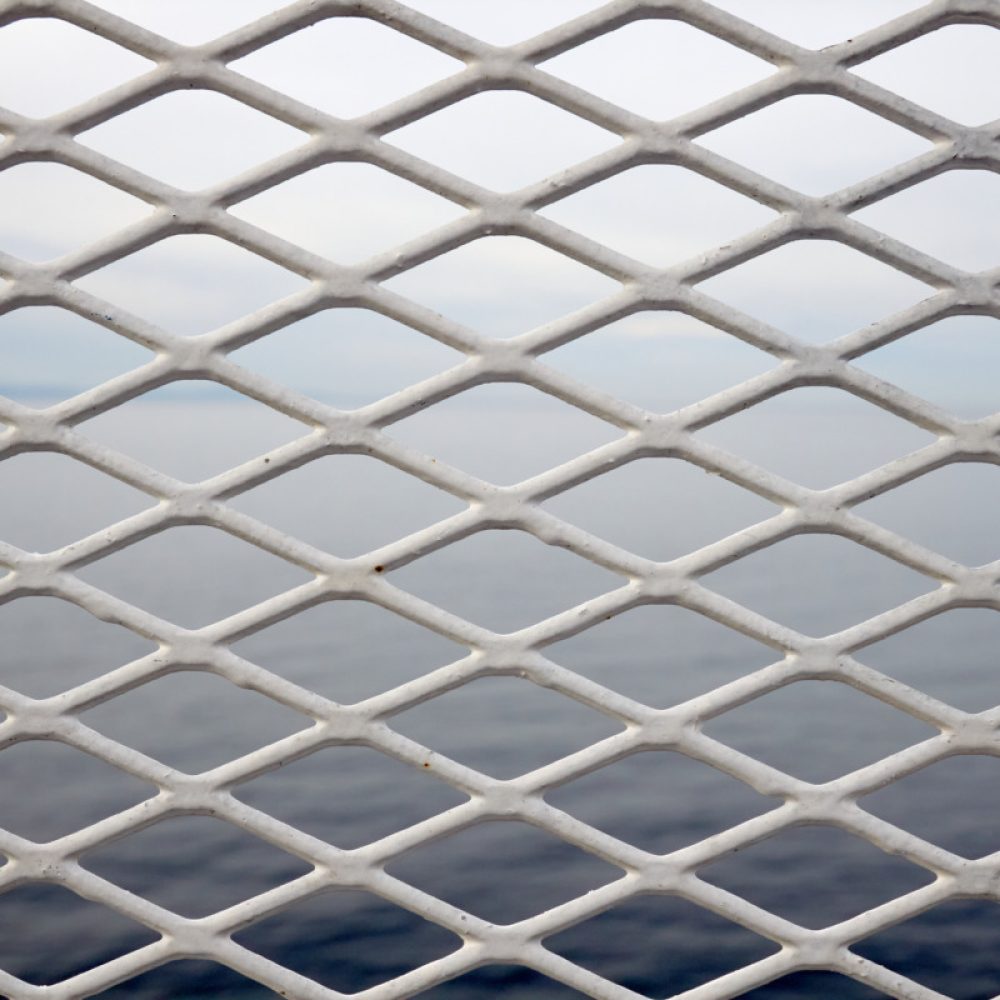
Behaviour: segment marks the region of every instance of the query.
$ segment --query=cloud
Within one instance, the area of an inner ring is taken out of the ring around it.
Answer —
[[[391,279],[386,286],[486,335],[509,337],[614,293],[618,284],[520,237],[490,237]],[[338,261],[354,262],[427,232],[468,210],[362,163],[328,165],[232,207],[233,214]],[[301,280],[208,236],[174,237],[79,280],[80,286],[176,333],[199,334],[302,287]],[[927,142],[833,97],[794,97],[697,139],[708,148],[807,192],[822,192],[918,154]],[[172,93],[80,136],[82,141],[166,180],[195,188],[220,181],[309,140],[306,134],[214,93]],[[328,20],[234,64],[235,69],[346,114],[360,113],[455,71],[461,64],[362,18]],[[542,213],[655,264],[673,262],[706,249],[698,240],[705,232],[721,243],[766,222],[766,210],[741,222],[728,204],[740,198],[685,170],[642,167],[614,182],[548,205]],[[581,121],[568,116],[565,142],[550,108],[522,95],[484,93],[464,103],[477,114],[463,124],[462,104],[386,137],[443,166],[503,185],[531,182],[619,141],[615,136],[585,125],[579,135]],[[35,18],[0,28],[0,103],[43,115],[144,71],[149,64],[113,45],[95,59],[93,37],[60,22]],[[651,56],[689,82],[700,75],[723,90],[744,81],[727,78],[722,64],[733,57],[760,78],[769,66],[675,23],[646,21],[545,64],[543,69],[585,81],[603,97],[628,103],[649,98],[651,83],[638,67]],[[783,251],[781,288],[733,271],[700,287],[713,295],[727,283],[746,286],[731,301],[761,319],[777,303],[786,317],[776,325],[794,335],[840,335],[915,301],[878,301],[905,277],[885,270],[869,280],[836,260],[822,265],[822,278],[840,288],[840,303],[817,310],[814,283],[818,268],[798,243]],[[0,250],[25,258],[50,255],[131,221],[110,211],[114,197],[46,193],[55,166],[20,164],[0,173]],[[862,30],[913,5],[893,0],[838,5],[836,12],[795,3],[729,2],[720,5],[809,44],[826,44],[829,33]],[[218,3],[104,0],[105,8],[184,42],[201,42],[271,8],[269,0]],[[591,0],[499,5],[413,0],[417,9],[493,40],[509,41],[595,7]],[[12,391],[46,382],[37,362],[25,360],[26,337],[59,337],[59,322],[43,332],[38,314],[22,310],[0,324],[0,381]],[[621,368],[621,344],[665,325],[648,317],[607,342],[607,370]],[[358,322],[340,337],[341,350],[356,361],[374,343]],[[955,220],[945,205],[933,199],[919,207],[921,220],[931,231]],[[101,347],[78,352],[80,389],[97,374]],[[685,364],[696,365],[701,342],[709,365],[716,349],[710,336],[688,336]],[[964,67],[961,50],[939,56],[935,71],[961,78]],[[290,356],[280,366],[286,378],[309,381],[309,361]],[[695,205],[683,181],[693,181],[721,197]],[[902,60],[898,86],[906,92],[923,73]],[[405,352],[393,361],[394,379],[408,380]],[[688,39],[665,56],[660,35]],[[412,379],[426,378],[426,366],[413,356]],[[615,64],[601,54],[611,44],[622,47]],[[570,218],[580,202],[588,202],[586,220]],[[694,43],[705,45],[719,62],[704,61]],[[685,102],[706,97],[685,84]],[[960,188],[970,173],[947,175]],[[858,217],[878,219],[878,205]],[[110,352],[111,336],[98,338]],[[374,372],[378,353],[365,364]]]

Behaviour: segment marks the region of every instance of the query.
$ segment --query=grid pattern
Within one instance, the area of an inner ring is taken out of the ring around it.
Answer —
[[[994,857],[972,863],[872,816],[855,804],[858,797],[957,751],[998,755],[997,711],[969,715],[861,665],[850,652],[952,607],[1000,605],[996,564],[970,569],[855,515],[853,506],[955,460],[1000,463],[999,417],[964,422],[850,365],[852,359],[948,315],[1000,313],[995,274],[960,271],[854,220],[848,213],[951,168],[1000,169],[1000,150],[993,130],[963,127],[850,73],[850,67],[948,23],[1000,24],[994,0],[936,0],[888,24],[821,52],[801,48],[699,0],[619,0],[514,47],[496,48],[389,0],[302,0],[202,47],[183,47],[80,0],[11,0],[0,5],[0,24],[35,15],[59,17],[156,61],[152,71],[49,120],[30,120],[0,109],[0,169],[35,160],[63,162],[155,205],[147,219],[54,263],[34,266],[0,253],[0,312],[42,303],[62,306],[156,351],[155,361],[44,411],[0,399],[0,459],[29,451],[63,452],[160,500],[157,506],[55,552],[35,555],[0,541],[0,602],[33,593],[58,596],[156,641],[161,650],[54,699],[34,700],[1,688],[3,746],[39,736],[77,747],[160,788],[157,798],[43,846],[0,830],[0,891],[34,878],[53,881],[159,932],[159,941],[53,987],[34,987],[0,971],[0,993],[15,997],[86,997],[177,957],[208,957],[291,997],[340,996],[234,943],[229,934],[331,885],[363,888],[451,930],[465,942],[459,950],[362,994],[372,1000],[407,997],[483,964],[519,962],[595,998],[637,996],[546,949],[542,939],[641,892],[675,893],[779,943],[778,953],[684,994],[692,1000],[723,1000],[802,968],[837,970],[894,997],[929,998],[938,994],[849,951],[851,943],[956,896],[996,898],[999,870]],[[472,678],[514,672],[620,718],[622,733],[515,780],[499,781],[435,754],[435,774],[470,796],[469,802],[359,850],[343,852],[236,800],[231,787],[323,745],[364,744],[420,769],[429,750],[389,729],[385,718]],[[384,865],[405,850],[490,818],[520,818],[623,869],[621,879],[510,927],[489,924],[385,873]],[[472,649],[460,662],[350,708],[331,702],[235,655],[228,643],[320,602],[342,597],[371,601]],[[577,675],[546,658],[545,646],[633,606],[678,603],[782,651],[782,661],[673,709],[654,710]],[[777,516],[669,563],[646,561],[541,509],[540,501],[638,457],[677,456],[782,506]],[[820,348],[785,335],[696,290],[697,281],[805,236],[837,240],[933,286],[929,297],[905,311]],[[195,662],[311,716],[312,728],[196,777],[173,771],[85,726],[75,714],[163,673]],[[227,506],[227,499],[322,455],[368,453],[469,503],[464,512],[363,557],[340,560]],[[597,830],[544,802],[545,789],[650,747],[677,750],[784,800],[782,806],[672,855],[654,856]],[[700,722],[796,679],[837,679],[939,728],[934,737],[827,784],[807,784],[719,743],[700,732]],[[776,357],[774,370],[674,413],[653,414],[581,385],[544,364],[544,352],[639,310],[682,310]],[[788,827],[805,823],[833,824],[935,873],[933,883],[834,926],[813,931],[791,923],[699,878],[700,866]],[[622,290],[594,305],[505,342],[486,338],[386,289],[380,282],[488,233],[525,236],[620,281]],[[936,441],[909,456],[826,491],[808,490],[699,440],[693,431],[802,384],[839,387],[935,434]],[[542,217],[535,211],[636,164],[680,164],[780,212],[774,223],[667,270],[650,268]],[[81,867],[80,854],[169,815],[212,813],[314,864],[310,874],[206,918],[192,921],[139,898]],[[609,593],[511,635],[489,632],[393,586],[390,571],[486,528],[519,529],[622,575],[628,581]],[[348,160],[375,164],[469,209],[461,219],[355,267],[339,267],[229,214],[226,207],[323,163]],[[468,355],[463,364],[356,411],[338,411],[242,369],[226,353],[322,309],[346,305],[372,308]],[[489,382],[523,382],[621,428],[621,438],[529,480],[502,489],[397,443],[383,430],[426,405]],[[703,575],[785,538],[824,531],[855,541],[939,581],[934,591],[827,638],[811,639],[724,598],[699,582]],[[544,182],[501,196],[380,141],[382,134],[488,88],[522,90],[621,135],[623,143]],[[809,198],[694,144],[693,138],[790,94],[835,94],[934,141],[930,152],[829,197]],[[212,525],[310,571],[312,581],[201,630],[184,630],[82,581],[74,570],[179,523]],[[312,134],[308,143],[220,186],[193,194],[173,188],[74,142],[74,134],[168,92],[193,85],[220,92]],[[198,339],[175,336],[82,291],[74,280],[170,235],[209,232],[308,278],[307,289]],[[775,64],[764,80],[676,120],[654,123],[554,77],[535,64],[638,19],[679,19]],[[76,425],[168,381],[211,379],[313,426],[312,432],[266,456],[194,485],[175,480],[89,439]],[[368,17],[467,63],[463,70],[360,119],[338,120],[234,72],[227,63],[324,18]]]

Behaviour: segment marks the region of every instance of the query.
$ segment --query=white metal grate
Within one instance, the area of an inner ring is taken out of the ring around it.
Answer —
[[[493,47],[390,0],[302,0],[205,46],[183,47],[80,0],[5,0],[0,23],[40,16],[61,18],[156,61],[152,71],[61,114],[37,121],[0,109],[0,169],[39,159],[67,164],[157,206],[148,219],[50,264],[32,265],[0,252],[0,312],[36,304],[57,304],[157,352],[152,362],[61,404],[40,411],[0,398],[0,459],[31,451],[63,452],[160,500],[157,506],[55,552],[38,555],[0,542],[0,602],[33,593],[59,596],[158,643],[161,651],[55,698],[36,700],[0,688],[2,745],[42,737],[74,746],[159,787],[157,798],[43,846],[0,830],[0,891],[32,879],[50,880],[117,911],[163,935],[156,942],[53,987],[34,987],[0,971],[0,993],[16,998],[88,996],[179,956],[209,957],[288,996],[309,999],[339,995],[236,944],[229,933],[331,885],[363,888],[455,932],[463,948],[363,994],[373,1000],[407,997],[485,963],[522,963],[595,998],[637,996],[545,949],[543,938],[641,892],[675,893],[779,943],[778,953],[684,994],[692,1000],[726,999],[800,968],[837,970],[894,997],[929,998],[939,994],[850,952],[851,943],[955,896],[997,898],[996,857],[970,862],[876,818],[855,804],[859,796],[955,752],[1000,755],[996,711],[967,714],[856,662],[851,651],[952,607],[1000,606],[997,563],[970,569],[861,518],[853,506],[952,461],[1000,462],[1000,416],[964,422],[850,365],[854,358],[941,318],[961,313],[1000,314],[996,272],[965,273],[862,224],[847,214],[949,169],[1000,169],[995,127],[966,128],[852,74],[850,67],[948,23],[1000,24],[996,0],[938,0],[840,45],[817,51],[797,46],[699,0],[618,0],[512,48]],[[436,775],[471,796],[470,802],[356,851],[341,851],[236,800],[230,787],[320,746],[364,743],[419,770],[429,751],[388,728],[383,719],[472,677],[514,672],[615,715],[628,726],[622,733],[513,781],[499,781],[435,754]],[[353,707],[338,706],[235,655],[228,643],[318,602],[347,597],[371,601],[473,649],[465,660]],[[388,875],[382,867],[401,852],[487,818],[520,818],[623,869],[617,881],[513,926],[494,926]],[[540,509],[539,501],[641,456],[678,456],[783,506],[779,515],[671,563],[645,561]],[[655,711],[547,660],[543,647],[631,607],[675,602],[782,650],[784,660],[673,709]],[[195,778],[171,770],[85,726],[76,714],[170,668],[196,662],[314,718],[314,727]],[[754,321],[696,289],[696,282],[798,238],[838,240],[937,289],[914,307],[825,346],[811,346]],[[370,454],[469,503],[463,513],[357,559],[336,559],[227,506],[227,498],[332,452]],[[679,750],[785,802],[781,807],[667,857],[651,855],[599,831],[544,802],[544,790],[603,764],[651,747]],[[776,369],[675,413],[655,414],[589,389],[545,365],[544,352],[638,310],[669,310],[695,315],[780,359]],[[481,336],[386,289],[381,281],[488,233],[525,236],[622,282],[622,291],[570,316],[504,342]],[[937,727],[937,736],[823,786],[800,781],[705,736],[699,723],[762,693],[803,678],[836,679]],[[797,385],[837,386],[936,435],[933,444],[829,491],[808,490],[699,440],[691,432]],[[933,872],[933,883],[835,926],[811,931],[699,879],[700,866],[790,826],[815,822],[835,825]],[[515,486],[499,488],[397,443],[382,430],[426,405],[488,382],[523,382],[622,428],[621,439]],[[171,814],[217,815],[314,864],[312,873],[227,910],[193,921],[143,900],[81,867],[80,854]],[[680,164],[780,212],[774,223],[666,271],[650,268],[538,215],[536,211],[636,164]],[[793,535],[817,531],[846,537],[939,581],[935,591],[822,640],[806,637],[720,596],[698,581],[704,574]],[[463,364],[357,411],[338,411],[242,369],[226,353],[323,308],[368,306],[468,355]],[[485,528],[519,529],[628,578],[620,588],[513,634],[494,634],[396,588],[386,573]],[[373,163],[469,209],[462,219],[354,267],[340,267],[234,217],[226,207],[320,164],[344,160]],[[382,134],[487,88],[522,90],[619,134],[623,144],[540,183],[500,196],[381,141]],[[810,198],[694,144],[692,138],[790,94],[839,95],[934,142],[930,152],[826,198]],[[74,570],[178,523],[212,525],[310,571],[314,580],[204,629],[181,629],[79,579]],[[75,429],[80,422],[178,377],[211,379],[314,426],[314,431],[268,455],[193,486],[174,480],[93,441]],[[83,291],[74,280],[170,235],[209,232],[308,278],[308,289],[197,339],[174,336]],[[192,194],[173,188],[75,142],[73,135],[170,91],[193,86],[215,90],[312,134],[311,142],[219,186]],[[679,19],[773,63],[775,72],[764,80],[676,120],[654,123],[554,77],[535,64],[638,19]],[[466,69],[357,120],[339,120],[239,75],[227,63],[327,17],[366,16],[465,62]]]

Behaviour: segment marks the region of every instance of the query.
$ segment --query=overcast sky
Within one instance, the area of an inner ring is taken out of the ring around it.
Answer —
[[[773,211],[680,167],[647,165],[548,206],[541,214],[646,263],[666,267],[752,231],[775,217]],[[464,208],[367,164],[329,164],[232,207],[232,214],[341,263],[360,262],[462,216]],[[386,136],[387,141],[494,190],[511,190],[540,180],[619,144],[621,137],[523,93],[491,91],[465,100]],[[705,146],[810,195],[827,194],[927,151],[928,141],[835,97],[813,95],[790,98],[698,139]],[[513,336],[615,292],[618,283],[521,238],[483,239],[389,281],[389,287],[491,336]],[[835,243],[795,244],[707,281],[702,289],[795,336],[818,342],[849,332],[918,301],[934,290]],[[80,142],[171,184],[197,191],[305,143],[307,134],[211,91],[184,91],[165,96],[78,136]],[[641,114],[660,119],[676,116],[772,73],[771,65],[679,22],[641,21],[554,59],[542,68]],[[173,332],[201,334],[304,287],[303,279],[211,236],[174,237],[79,280],[80,286]],[[458,62],[368,20],[353,18],[324,21],[232,64],[235,70],[340,116],[360,115],[461,69]],[[339,405],[356,405],[450,366],[458,355],[381,317],[342,309],[303,321],[295,329],[242,350],[235,358]],[[663,389],[663,373],[686,372],[681,384],[711,392],[769,367],[770,358],[683,317],[645,313],[553,353],[545,360],[656,409],[691,401]],[[148,215],[150,205],[58,164],[28,162],[0,171],[0,250],[31,262],[56,258]],[[61,22],[34,18],[0,28],[0,107],[43,118],[148,70],[147,60]],[[32,307],[0,316],[0,392],[37,401],[77,391],[146,360],[147,352],[58,309]],[[980,26],[953,26],[857,68],[858,72],[965,124],[978,125],[1000,115],[1000,33]],[[993,229],[979,222],[1000,217],[1000,177],[966,170],[862,211],[858,217],[947,261],[976,271],[999,263]],[[953,407],[982,412],[1000,366],[998,321],[974,319],[945,325],[888,348],[860,364]],[[844,39],[917,6],[912,0],[723,0],[718,4],[802,45],[821,47]],[[508,45],[599,6],[594,0],[507,0],[503,4],[413,0],[412,7],[492,42]],[[278,6],[270,0],[103,0],[98,5],[183,43],[202,43]]]

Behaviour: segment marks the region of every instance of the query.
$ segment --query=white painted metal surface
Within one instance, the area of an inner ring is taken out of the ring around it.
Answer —
[[[451,930],[466,942],[460,950],[363,994],[372,1000],[407,997],[486,962],[521,962],[596,998],[636,996],[546,950],[542,938],[641,891],[677,893],[782,945],[777,954],[685,994],[691,1000],[722,1000],[800,968],[836,969],[894,997],[929,999],[936,993],[849,952],[850,943],[956,895],[996,897],[1000,869],[995,857],[971,863],[873,817],[856,805],[858,796],[956,751],[998,754],[997,711],[970,716],[857,663],[851,651],[952,606],[1000,606],[996,564],[970,569],[855,515],[853,505],[955,459],[1000,463],[999,417],[963,422],[853,367],[850,360],[940,317],[1000,310],[996,272],[965,273],[861,224],[848,213],[947,169],[977,166],[1000,171],[1000,148],[992,128],[966,128],[851,74],[853,65],[951,21],[1000,24],[995,0],[937,0],[895,21],[822,52],[803,49],[698,0],[620,0],[512,48],[495,48],[389,0],[303,0],[207,45],[187,49],[80,0],[6,0],[0,20],[56,15],[156,61],[153,71],[53,118],[33,121],[0,109],[0,169],[39,159],[62,162],[133,194],[159,209],[147,220],[50,264],[33,266],[0,253],[0,312],[35,303],[61,305],[157,352],[152,363],[41,412],[0,399],[0,458],[37,450],[62,452],[160,499],[158,506],[53,553],[37,555],[0,543],[0,602],[28,593],[57,595],[158,642],[160,652],[55,698],[37,701],[2,688],[2,745],[39,736],[78,747],[159,787],[158,798],[43,846],[0,830],[0,890],[32,878],[50,879],[154,929],[161,940],[52,988],[32,987],[0,972],[0,994],[18,998],[87,996],[178,956],[210,957],[286,995],[307,999],[338,995],[233,943],[228,933],[328,885],[360,886]],[[517,670],[538,682],[616,715],[628,726],[623,733],[521,778],[502,783],[435,754],[435,774],[471,796],[468,803],[357,851],[343,852],[240,803],[229,791],[237,782],[322,745],[361,742],[420,769],[429,752],[385,726],[384,717],[467,678]],[[226,643],[322,600],[346,596],[371,600],[475,650],[446,675],[430,675],[349,709],[241,660]],[[382,865],[405,849],[489,817],[518,817],[622,868],[621,879],[516,925],[492,926],[386,874]],[[538,501],[641,455],[676,455],[782,505],[779,516],[671,563],[647,562],[540,509]],[[784,661],[674,709],[655,711],[557,666],[543,647],[628,607],[678,602],[786,653]],[[201,664],[313,717],[313,728],[192,779],[88,729],[76,713],[163,671],[165,664]],[[544,351],[639,309],[685,309],[781,360],[774,370],[681,411],[659,416],[587,389],[545,364]],[[469,502],[466,512],[356,560],[337,559],[230,508],[226,498],[323,454],[366,452]],[[740,314],[694,288],[697,281],[801,236],[836,239],[929,284],[937,291],[909,310],[825,346],[808,345]],[[545,789],[634,751],[675,748],[785,801],[782,807],[667,857],[648,855],[565,814],[541,799]],[[226,352],[319,309],[345,303],[375,308],[468,355],[457,368],[354,412],[339,412],[243,370]],[[521,380],[622,428],[623,438],[516,486],[500,489],[392,441],[382,430],[420,408],[475,384]],[[705,736],[699,723],[754,696],[800,678],[838,679],[938,727],[940,735],[820,787],[792,778]],[[516,234],[532,239],[621,281],[621,292],[571,316],[508,341],[489,340],[385,289],[379,282],[484,234]],[[832,823],[937,874],[934,883],[833,927],[811,931],[782,919],[698,878],[699,866],[793,824]],[[691,431],[798,384],[840,387],[935,434],[937,440],[909,457],[823,492],[806,489],[700,441]],[[201,920],[189,920],[138,898],[82,868],[80,853],[169,815],[187,812],[219,815],[316,865],[303,878]],[[794,534],[819,530],[851,539],[939,580],[933,592],[825,639],[810,639],[725,599],[698,581],[704,573]],[[543,218],[535,211],[637,163],[681,163],[780,212],[775,222],[667,271],[650,268]],[[517,528],[621,574],[628,582],[616,590],[512,635],[493,634],[399,590],[384,573],[482,529]],[[352,268],[339,267],[227,214],[227,206],[321,163],[356,159],[378,165],[468,208],[461,220]],[[381,141],[383,134],[472,93],[497,87],[521,89],[622,135],[624,144],[541,183],[503,196],[481,188]],[[169,525],[211,524],[311,571],[314,580],[219,623],[194,631],[178,628],[82,581],[73,571]],[[691,139],[785,95],[837,94],[934,141],[931,152],[827,198],[807,197],[696,145]],[[288,446],[197,485],[184,484],[89,440],[77,424],[178,376],[213,379],[313,425],[314,430]],[[312,142],[218,187],[191,195],[75,143],[73,135],[171,89],[208,87],[312,133]],[[679,18],[774,63],[773,76],[678,119],[654,123],[555,78],[534,64],[636,19]],[[310,280],[307,290],[198,339],[174,336],[83,291],[73,280],[169,235],[207,232],[249,249]],[[360,119],[341,121],[237,74],[226,63],[323,18],[367,16],[466,62],[466,69]]]

